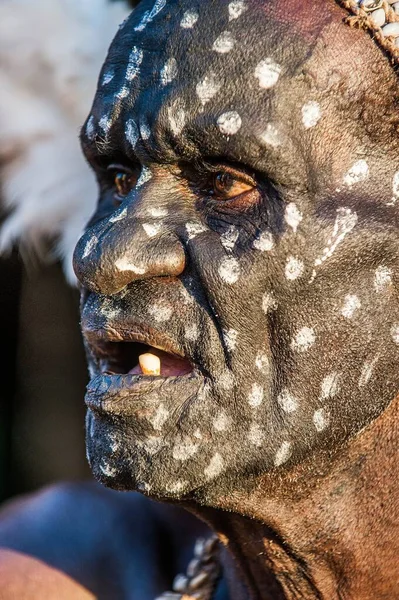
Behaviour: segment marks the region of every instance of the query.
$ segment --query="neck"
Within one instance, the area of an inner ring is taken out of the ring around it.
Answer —
[[[399,494],[398,441],[399,397],[376,421],[338,452],[334,458],[321,455],[280,476],[271,474],[257,479],[249,492],[237,491],[211,501],[213,508],[197,506],[191,509],[216,531],[223,545],[222,560],[225,575],[229,584],[231,600],[292,600],[297,599],[316,600],[394,598],[397,594],[396,584],[398,575],[397,560],[399,549],[399,506],[396,500]]]

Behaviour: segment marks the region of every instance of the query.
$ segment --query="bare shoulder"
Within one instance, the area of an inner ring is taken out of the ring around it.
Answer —
[[[137,600],[151,600],[163,591],[169,588],[175,574],[184,569],[189,559],[196,537],[208,533],[203,524],[178,507],[161,505],[135,493],[126,493],[110,490],[92,482],[82,483],[69,483],[53,486],[5,505],[0,512],[0,546],[34,557],[67,575],[96,595],[108,598],[133,598]]]

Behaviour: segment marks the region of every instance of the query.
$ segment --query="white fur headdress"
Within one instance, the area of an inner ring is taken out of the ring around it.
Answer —
[[[74,281],[71,258],[75,244],[94,209],[97,197],[97,185],[80,151],[78,137],[80,129],[91,107],[99,71],[110,43],[119,25],[130,12],[126,3],[106,0],[0,0],[0,179],[2,188],[1,197],[4,207],[9,213],[0,231],[0,253],[18,243],[22,251],[39,251],[44,239],[58,237],[55,255],[63,258],[67,279]]]

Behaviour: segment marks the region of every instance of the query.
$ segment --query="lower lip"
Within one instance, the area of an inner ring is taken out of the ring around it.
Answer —
[[[133,416],[141,407],[146,408],[148,398],[158,393],[162,396],[162,400],[172,404],[183,404],[186,399],[198,392],[204,377],[195,371],[185,375],[168,377],[125,374],[119,375],[103,374],[95,377],[88,383],[85,401],[88,408],[95,412],[117,416]]]

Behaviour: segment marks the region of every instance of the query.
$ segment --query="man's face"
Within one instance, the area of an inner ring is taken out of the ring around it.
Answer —
[[[398,387],[399,317],[396,294],[398,172],[397,150],[391,141],[391,97],[397,81],[364,33],[350,31],[342,22],[344,13],[332,2],[313,2],[311,8],[301,1],[209,0],[145,0],[119,31],[102,72],[94,105],[83,132],[83,148],[98,176],[101,192],[98,209],[75,251],[75,270],[83,286],[82,323],[92,376],[87,393],[87,446],[94,475],[109,486],[140,490],[158,497],[182,497],[194,492],[204,495],[215,485],[221,493],[245,482],[249,475],[292,466],[321,448],[333,450],[377,416],[395,395]],[[143,375],[139,357],[147,353],[160,362],[160,375]],[[378,70],[385,69],[386,93],[369,91]],[[368,61],[377,67],[370,76],[362,70]]]

